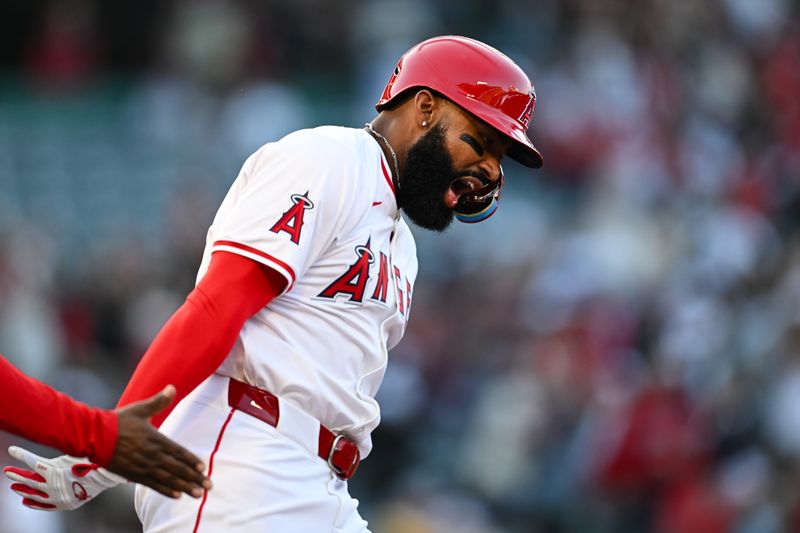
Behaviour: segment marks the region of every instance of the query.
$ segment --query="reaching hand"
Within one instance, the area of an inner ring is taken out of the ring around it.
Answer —
[[[77,458],[65,455],[54,459],[47,459],[22,448],[11,446],[8,451],[12,456],[27,465],[30,470],[7,466],[3,473],[13,481],[11,489],[24,498],[22,504],[32,508],[46,510],[70,510],[78,508],[106,489],[128,480],[146,485],[166,496],[176,498],[183,492],[199,498],[212,484],[202,473],[204,466],[198,458],[160,433],[150,424],[149,418],[170,404],[175,395],[175,388],[169,385],[160,393],[146,400],[131,404],[118,410],[118,436],[114,454],[107,470],[83,458]]]
[[[119,423],[118,438],[114,455],[107,469],[131,481],[145,485],[166,496],[177,498],[183,492],[194,497],[201,497],[204,489],[211,489],[211,482],[203,475],[204,465],[196,456],[158,432],[149,422],[151,417],[168,406],[175,397],[175,388],[170,385],[157,395],[143,401],[131,404],[118,410]]]

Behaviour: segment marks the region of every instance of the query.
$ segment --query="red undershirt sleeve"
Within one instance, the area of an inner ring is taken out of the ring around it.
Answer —
[[[79,402],[24,374],[0,355],[0,429],[33,441],[59,449],[72,456],[89,457],[92,461],[104,466],[110,462],[116,445],[118,424],[116,412],[93,408]]]
[[[240,255],[223,251],[213,253],[208,270],[184,303],[166,323],[140,361],[118,403],[118,407],[147,398],[159,392],[168,384],[173,384],[177,390],[176,400],[171,406],[153,418],[153,424],[159,426],[177,403],[217,369],[231,350],[244,323],[283,291],[288,281],[272,268]]]

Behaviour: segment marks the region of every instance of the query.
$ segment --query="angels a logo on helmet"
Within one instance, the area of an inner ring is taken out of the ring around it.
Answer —
[[[529,92],[529,100],[526,106],[518,119],[525,129],[527,130],[529,127],[532,115],[534,110],[536,98],[535,90],[532,86]]]

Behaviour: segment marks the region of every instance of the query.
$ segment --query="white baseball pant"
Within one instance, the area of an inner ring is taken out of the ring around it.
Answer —
[[[281,413],[277,428],[229,406],[227,400],[228,378],[214,374],[179,404],[161,427],[161,431],[186,447],[205,461],[214,486],[201,500],[184,496],[174,501],[140,485],[136,487],[135,505],[145,533],[226,532],[282,532],[315,533],[320,532],[369,533],[366,522],[360,516],[357,509],[358,501],[350,496],[346,481],[340,480],[316,453],[319,425],[312,417],[285,402],[281,402]]]

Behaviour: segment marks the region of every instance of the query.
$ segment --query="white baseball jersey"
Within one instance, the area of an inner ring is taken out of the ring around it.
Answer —
[[[388,164],[378,143],[366,130],[328,126],[294,132],[279,141],[263,146],[245,162],[209,229],[198,281],[205,274],[214,251],[238,253],[281,272],[288,282],[286,291],[245,323],[234,346],[217,373],[244,381],[273,393],[310,414],[332,430],[352,437],[365,457],[371,449],[370,433],[379,423],[379,408],[374,398],[387,366],[388,350],[399,342],[407,324],[417,270],[416,247],[408,226],[399,214]]]

